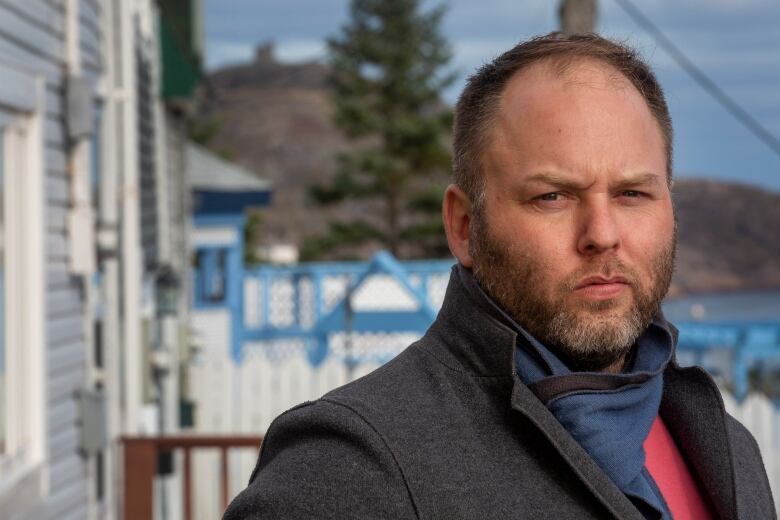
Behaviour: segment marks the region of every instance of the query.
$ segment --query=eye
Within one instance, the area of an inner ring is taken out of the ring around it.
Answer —
[[[564,192],[559,191],[557,192],[545,193],[534,197],[531,201],[532,203],[537,209],[546,211],[551,210],[559,210],[564,209],[571,203],[571,196]]]
[[[625,196],[631,198],[637,198],[641,197],[644,193],[634,190],[626,190],[622,192],[622,196]]]

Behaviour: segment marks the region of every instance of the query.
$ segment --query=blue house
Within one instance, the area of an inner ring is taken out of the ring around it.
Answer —
[[[203,328],[203,317],[199,320],[197,311],[221,310],[227,313],[222,316],[230,321],[229,329],[235,331],[240,325],[240,318],[243,314],[244,236],[247,209],[263,207],[270,204],[272,195],[270,184],[249,171],[223,159],[197,145],[191,144],[188,151],[193,210],[192,246],[194,257],[194,275],[192,288],[193,306],[195,310],[193,321],[197,332],[199,325]]]

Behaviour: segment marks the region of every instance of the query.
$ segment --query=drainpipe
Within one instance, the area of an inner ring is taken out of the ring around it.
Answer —
[[[124,402],[123,433],[135,436],[140,432],[142,388],[142,348],[141,337],[142,277],[140,228],[138,143],[135,39],[133,2],[122,0],[113,0],[115,18],[118,32],[115,39],[118,45],[116,56],[118,60],[117,81],[115,87],[117,118],[117,128],[121,137],[119,143],[118,183],[119,215],[119,251],[121,302],[121,325],[123,372],[123,398]]]
[[[82,322],[86,348],[86,376],[80,392],[93,392],[98,384],[102,384],[104,377],[94,358],[94,330],[95,288],[92,282],[96,270],[94,228],[95,218],[91,197],[91,172],[92,168],[90,152],[91,140],[95,131],[94,119],[96,94],[95,87],[82,75],[80,41],[79,0],[65,0],[65,66],[66,70],[65,89],[65,118],[68,153],[67,172],[70,178],[69,207],[66,218],[68,258],[68,270],[73,274],[82,278],[84,290],[84,310]],[[96,463],[98,456],[96,451],[85,452],[87,478],[89,483],[88,500],[88,519],[96,518],[98,500],[95,483],[99,477]]]
[[[120,301],[120,269],[118,257],[118,208],[121,203],[118,196],[118,177],[121,161],[120,154],[122,147],[118,113],[122,99],[119,71],[116,59],[116,40],[118,29],[115,25],[116,2],[108,1],[103,4],[105,9],[102,21],[104,32],[104,80],[102,87],[105,98],[103,110],[101,165],[100,200],[96,240],[99,261],[103,274],[102,288],[105,302],[102,337],[105,380],[104,387],[106,402],[107,435],[110,447],[106,450],[105,469],[107,484],[105,490],[105,504],[110,517],[120,517],[120,445],[116,442],[122,433],[124,420],[122,364]]]

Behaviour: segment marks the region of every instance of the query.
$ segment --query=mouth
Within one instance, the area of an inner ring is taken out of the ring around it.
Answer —
[[[629,288],[629,282],[627,278],[621,276],[607,277],[596,276],[583,279],[575,288],[573,292],[589,299],[600,300],[613,298],[620,295]]]
[[[575,291],[589,286],[596,285],[602,285],[619,284],[628,285],[628,280],[624,277],[620,276],[616,276],[607,278],[599,276],[594,276],[583,279],[575,288]]]

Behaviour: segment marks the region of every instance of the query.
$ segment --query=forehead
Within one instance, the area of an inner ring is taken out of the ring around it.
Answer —
[[[516,177],[540,168],[550,168],[590,176],[636,169],[665,173],[666,166],[665,151],[661,129],[642,96],[628,79],[610,65],[589,58],[570,62],[564,67],[550,60],[534,64],[519,72],[509,80],[501,96],[485,156],[488,181],[492,171],[509,171]]]
[[[572,58],[564,59],[546,58],[523,69],[510,78],[503,90],[499,104],[499,114],[505,116],[515,116],[525,113],[532,114],[536,111],[557,108],[561,113],[576,107],[559,104],[566,101],[571,102],[582,100],[606,107],[607,102],[620,98],[631,103],[638,112],[653,117],[645,100],[628,78],[611,65],[591,58]]]

